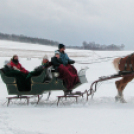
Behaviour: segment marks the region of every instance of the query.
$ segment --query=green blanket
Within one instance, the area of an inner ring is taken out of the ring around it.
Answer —
[[[21,91],[30,91],[31,89],[31,77],[33,76],[37,76],[41,74],[43,70],[37,71],[31,71],[30,73],[26,74],[25,74],[21,72],[16,70],[12,70],[12,71],[5,72],[5,75],[9,77],[15,77],[17,81],[18,90]]]
[[[27,76],[25,80],[25,84],[27,89],[31,89],[31,77],[40,75],[41,74],[43,70],[39,70],[41,71],[31,71]]]
[[[27,74],[25,74],[19,71],[15,70],[11,71],[5,72],[5,75],[9,77],[15,77],[17,82],[18,90],[21,91],[27,91],[26,87],[25,86],[25,80],[27,76]]]

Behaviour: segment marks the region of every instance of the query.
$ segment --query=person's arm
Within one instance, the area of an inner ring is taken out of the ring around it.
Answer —
[[[68,60],[68,64],[74,64],[76,62],[74,60],[70,59]]]
[[[22,66],[19,62],[20,67],[20,71],[24,73],[28,73],[28,71],[23,67]]]
[[[20,71],[20,69],[19,69],[15,66],[13,62],[10,62],[11,68],[14,70]]]
[[[13,69],[14,65],[12,61],[11,60],[10,64]]]
[[[49,67],[51,65],[50,62],[46,62],[48,63],[44,63],[43,66],[45,68]]]
[[[66,64],[64,65],[70,64],[74,64],[75,62],[75,61],[69,58],[67,54],[65,55],[66,59],[64,63]]]
[[[44,66],[42,65],[41,65],[37,67],[33,70],[36,71],[43,71],[44,70]]]

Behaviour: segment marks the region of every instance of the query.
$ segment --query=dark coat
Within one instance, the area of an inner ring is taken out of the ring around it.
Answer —
[[[32,70],[27,76],[25,81],[26,85],[25,83],[27,89],[29,89],[30,91],[31,87],[31,77],[35,76],[39,76],[42,72],[50,66],[51,66],[51,65],[50,61],[49,63],[46,63],[35,68],[33,72]]]
[[[11,66],[5,65],[4,68],[1,69],[5,72],[4,73],[10,72],[8,71],[13,71],[14,70]]]
[[[47,63],[45,63],[35,68],[34,71],[38,72],[42,72],[44,69],[49,67],[50,65],[51,67],[51,63],[49,62]]]
[[[16,70],[12,70],[10,71],[6,71],[5,74],[6,76],[11,77],[15,77],[17,81],[18,90],[21,91],[28,91],[25,86],[25,79],[27,75],[28,74],[24,74],[23,72]]]
[[[11,66],[5,65],[2,69],[2,70],[7,77],[15,77],[17,81],[18,90],[21,91],[27,91],[27,89],[25,87],[25,79],[27,75],[28,74],[24,74],[23,72],[16,70],[14,70]]]
[[[43,71],[45,67],[42,65],[39,66],[34,69],[34,71],[38,72],[42,72]]]
[[[59,59],[56,57],[52,57],[51,60],[51,62],[54,68],[57,70],[60,65],[64,63],[62,61],[60,57]]]

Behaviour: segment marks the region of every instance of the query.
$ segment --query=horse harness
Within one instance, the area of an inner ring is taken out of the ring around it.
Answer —
[[[124,67],[124,71],[128,71],[126,70],[128,65],[129,65],[129,66],[132,72],[133,70],[134,72],[133,67],[131,62],[131,58],[134,54],[133,52],[131,55],[129,55],[127,59]],[[120,65],[122,59],[122,57],[119,62]]]

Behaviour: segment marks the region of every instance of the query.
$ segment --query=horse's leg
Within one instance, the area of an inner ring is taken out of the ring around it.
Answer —
[[[123,103],[127,103],[126,102],[123,95],[123,91],[125,88],[127,84],[121,84],[123,83],[119,84],[122,86],[119,88],[118,89],[118,93],[116,97],[115,96],[116,101],[119,101]]]
[[[115,82],[117,90],[118,90],[118,94],[115,98],[117,102],[119,99],[122,103],[126,103],[126,102],[123,96],[123,91],[128,83],[129,82],[134,78],[133,76],[127,76],[129,77],[124,77],[120,80]]]

